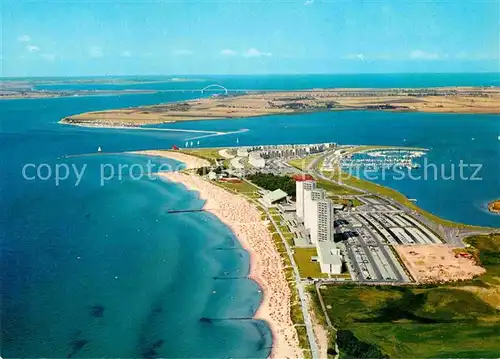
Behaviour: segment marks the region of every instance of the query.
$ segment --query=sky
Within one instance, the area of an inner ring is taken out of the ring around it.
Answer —
[[[67,76],[205,74],[386,73],[435,72],[500,72],[500,0],[328,0],[269,0],[265,1],[205,0],[93,0],[1,0],[1,61],[0,76]]]

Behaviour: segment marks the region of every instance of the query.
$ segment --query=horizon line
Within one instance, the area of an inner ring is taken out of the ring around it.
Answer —
[[[46,75],[24,76],[0,76],[0,80],[8,79],[31,78],[76,78],[117,77],[162,77],[179,76],[186,77],[209,76],[310,76],[314,75],[318,76],[337,75],[335,76],[356,75],[438,75],[461,74],[496,74],[500,75],[500,70],[498,71],[479,71],[473,72],[469,71],[465,72],[454,71],[446,72],[343,72],[339,73],[331,72],[320,72],[316,73],[312,72],[296,73],[240,73],[236,74],[224,73],[186,74],[179,73],[159,74],[104,74],[94,75]]]

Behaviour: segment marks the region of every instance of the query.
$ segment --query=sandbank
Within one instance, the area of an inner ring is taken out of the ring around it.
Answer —
[[[126,153],[139,155],[143,155],[159,157],[166,158],[182,162],[186,165],[185,169],[194,169],[202,167],[210,167],[210,162],[204,159],[186,154],[184,153],[166,150],[145,150],[141,151],[126,152]]]

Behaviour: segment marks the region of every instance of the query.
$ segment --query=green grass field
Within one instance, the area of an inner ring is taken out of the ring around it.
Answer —
[[[236,183],[228,182],[218,182],[219,185],[223,187],[234,191],[240,193],[244,193],[242,194],[248,195],[252,198],[254,198],[259,197],[258,190],[258,188],[247,182],[243,181],[243,182]]]
[[[357,191],[341,185],[339,185],[335,183],[320,179],[318,179],[317,182],[318,187],[323,189],[328,192],[329,197],[330,196],[349,195],[354,195],[363,194],[359,191]]]
[[[316,248],[294,248],[294,258],[299,270],[299,272],[302,278],[312,277],[315,278],[327,278],[329,275],[321,273],[320,266],[318,262],[312,262],[311,259],[312,256],[317,256]]]
[[[341,177],[342,183],[367,191],[371,193],[388,197],[404,205],[409,208],[418,212],[430,220],[438,224],[460,228],[483,228],[476,226],[470,225],[449,221],[441,218],[420,208],[413,202],[409,200],[406,196],[399,192],[390,188],[350,175],[343,172],[341,176],[335,171],[322,171],[324,176],[337,180]],[[339,187],[344,188],[343,186],[329,183],[331,182],[324,181],[329,185],[333,185],[333,188]],[[344,193],[348,195],[352,193]],[[330,191],[326,188],[327,191]]]
[[[294,167],[301,170],[305,170],[310,163],[314,160],[320,156],[320,154],[315,154],[317,155],[313,155],[302,158],[292,160],[288,161],[289,164]]]
[[[343,349],[347,351],[367,345],[376,346],[384,354],[392,358],[424,358],[449,357],[462,358],[469,357],[498,358],[500,351],[500,309],[499,289],[500,285],[500,235],[471,236],[467,241],[474,246],[471,250],[488,271],[474,280],[442,285],[412,286],[363,286],[351,284],[326,286],[321,292],[326,305],[331,305],[327,312],[337,330],[352,332],[357,340]],[[478,288],[478,295],[473,289]]]
[[[220,159],[221,160],[225,159],[219,154],[219,148],[199,148],[197,149],[187,149],[177,150],[178,152],[182,152],[190,155],[205,159],[212,163],[216,163],[214,161]]]

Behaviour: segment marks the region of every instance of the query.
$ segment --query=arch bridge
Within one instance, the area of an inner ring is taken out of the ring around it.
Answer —
[[[212,84],[203,88],[201,91],[202,94],[206,92],[205,91],[209,89],[213,89],[215,88],[223,90],[226,96],[228,94],[228,90],[224,86],[217,84]]]

